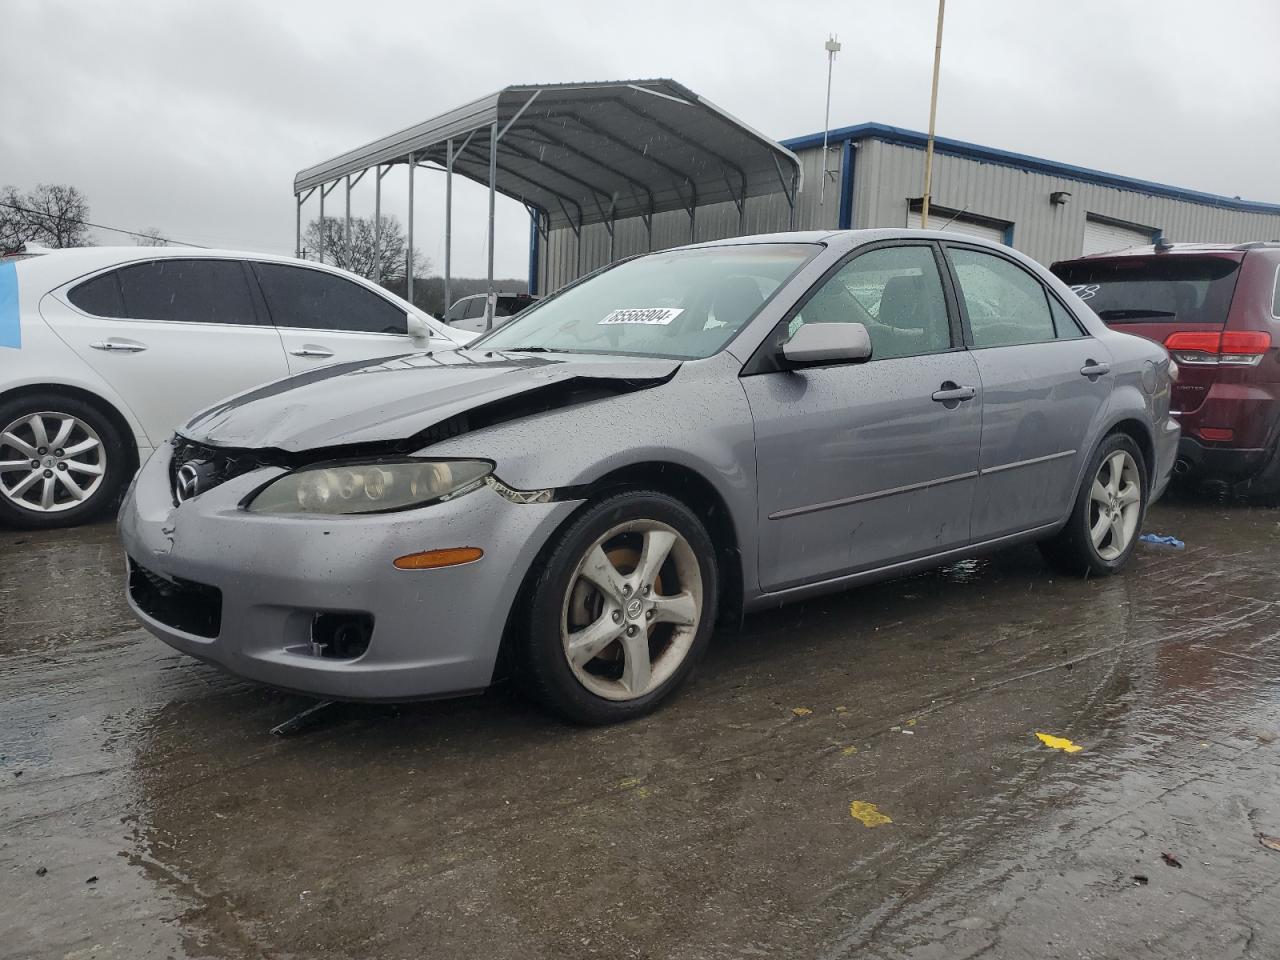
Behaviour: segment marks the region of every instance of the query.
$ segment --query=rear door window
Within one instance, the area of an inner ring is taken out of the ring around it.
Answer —
[[[163,259],[123,267],[116,271],[122,303],[122,316],[134,319],[176,322],[251,325],[259,323],[243,266],[239,261],[204,259]]]
[[[965,306],[974,347],[1003,346],[1050,341],[1057,337],[1046,291],[1041,283],[1019,266],[999,256],[971,249],[950,247],[948,251]]]
[[[1240,263],[1234,258],[1166,254],[1149,257],[1127,257],[1069,262],[1057,265],[1055,272],[1107,324],[1142,323],[1200,323],[1225,324],[1229,310]]]
[[[320,270],[277,263],[255,263],[255,269],[273,322],[280,327],[368,333],[407,334],[407,314],[394,304],[353,281]]]

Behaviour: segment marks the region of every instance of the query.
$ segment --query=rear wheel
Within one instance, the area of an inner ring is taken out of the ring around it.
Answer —
[[[559,534],[529,588],[527,631],[521,642],[522,677],[531,693],[554,712],[575,723],[598,724],[622,721],[651,712],[686,681],[712,633],[717,594],[717,574],[714,547],[698,518],[680,502],[656,491],[617,494],[587,508]]]
[[[1120,570],[1130,558],[1136,542],[1147,500],[1146,476],[1142,454],[1132,439],[1125,434],[1110,434],[1100,444],[1086,473],[1067,524],[1055,537],[1041,543],[1041,551],[1050,564],[1060,571],[1079,576],[1107,576]]]
[[[0,403],[0,522],[23,528],[47,528],[77,525],[93,518],[113,503],[128,475],[129,463],[121,437],[111,421],[93,406],[77,398],[48,394],[32,394]]]

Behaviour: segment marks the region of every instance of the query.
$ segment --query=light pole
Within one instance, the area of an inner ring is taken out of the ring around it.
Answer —
[[[921,229],[927,229],[931,196],[931,185],[934,148],[936,108],[943,29],[945,0],[939,0],[934,61],[933,68],[931,98],[923,193],[921,209]]]
[[[841,45],[834,35],[830,35],[824,46],[828,55],[828,78],[826,96],[826,107],[824,121],[823,154],[822,153],[823,168],[822,179],[820,189],[820,207],[825,203],[825,188],[828,177],[828,140],[830,105],[833,67],[835,56],[841,49]]]

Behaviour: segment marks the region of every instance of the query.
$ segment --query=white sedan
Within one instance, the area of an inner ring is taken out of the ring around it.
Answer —
[[[264,383],[332,363],[361,360],[422,349],[453,349],[475,335],[452,329],[370,281],[321,264],[268,255],[188,248],[96,248],[51,251],[0,259],[0,523],[26,527],[68,526],[83,522],[112,504],[141,462],[191,414],[227,396]]]

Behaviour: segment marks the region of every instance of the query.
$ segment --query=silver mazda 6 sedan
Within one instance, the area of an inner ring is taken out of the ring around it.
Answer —
[[[652,710],[687,679],[717,623],[734,626],[740,613],[911,571],[1025,541],[1037,541],[1054,566],[1082,575],[1111,575],[1129,560],[1147,505],[1164,490],[1180,434],[1169,408],[1174,366],[1159,345],[1110,330],[1051,273],[1007,247],[939,232],[874,230],[744,237],[653,253],[614,264],[557,293],[466,349],[331,365],[240,394],[193,417],[142,469],[121,513],[130,603],[147,628],[175,648],[261,682],[327,698],[395,700],[466,693],[508,672],[559,715],[585,724],[623,720]]]

